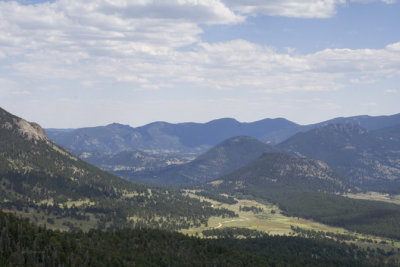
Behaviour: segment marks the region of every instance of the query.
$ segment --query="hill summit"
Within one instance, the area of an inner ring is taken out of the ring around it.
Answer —
[[[247,165],[225,176],[218,180],[210,183],[220,188],[242,191],[259,191],[270,192],[272,188],[281,191],[296,190],[334,193],[347,191],[352,187],[324,163],[320,161],[312,159],[294,157],[286,154],[278,153],[264,153],[261,157]]]

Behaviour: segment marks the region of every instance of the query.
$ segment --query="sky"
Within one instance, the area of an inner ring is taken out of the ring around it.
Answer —
[[[392,0],[135,0],[58,0],[52,1],[23,0],[19,1],[0,1],[0,106],[13,114],[38,123],[47,128],[73,128],[104,125],[115,122],[137,127],[154,121],[181,122],[206,122],[217,118],[230,117],[245,122],[282,117],[300,124],[308,124],[343,116],[368,115],[388,115],[400,113],[400,1]]]

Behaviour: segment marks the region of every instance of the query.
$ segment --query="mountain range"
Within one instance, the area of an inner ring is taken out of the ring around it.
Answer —
[[[115,154],[119,152],[128,150],[133,151],[137,150],[154,154],[183,154],[196,156],[206,151],[221,142],[229,138],[237,136],[250,136],[266,143],[276,143],[283,140],[298,131],[299,125],[284,119],[267,119],[250,123],[241,123],[233,119],[225,118],[203,123],[182,123],[174,124],[163,122],[155,122],[141,127],[133,128],[127,125],[123,125],[115,123],[105,126],[75,129],[46,129],[46,132],[50,139],[74,154],[79,155],[85,152],[98,152],[108,154]]]
[[[173,165],[154,171],[135,172],[125,171],[117,171],[113,173],[131,180],[161,184],[178,184],[201,183],[207,182],[229,173],[251,162],[259,157],[265,152],[277,151],[274,147],[257,140],[251,137],[245,136],[240,136],[227,139],[191,161],[185,164]]]
[[[389,192],[400,192],[399,132],[400,114],[388,116],[359,116],[344,118],[338,118],[310,125],[299,125],[284,119],[267,119],[251,123],[241,123],[233,119],[219,119],[204,124],[196,123],[187,123],[173,124],[162,122],[157,122],[136,128],[125,125],[113,124],[106,126],[76,129],[47,129],[46,131],[54,141],[76,155],[97,166],[129,180],[161,184],[178,184],[206,182],[238,169],[254,160],[264,152],[279,152],[302,157],[312,158],[325,162],[336,172],[362,189]],[[231,140],[240,140],[237,144]]]
[[[338,118],[310,125],[300,125],[282,118],[268,119],[247,123],[242,123],[230,118],[217,119],[206,123],[183,123],[173,124],[165,122],[156,122],[143,126],[135,128],[125,125],[115,123],[105,126],[74,129],[46,129],[46,133],[51,140],[76,155],[85,152],[95,152],[114,154],[123,151],[141,151],[153,153],[173,154],[177,153],[181,154],[186,153],[198,155],[228,138],[239,136],[249,136],[272,145],[282,142],[296,133],[334,123],[349,123],[358,125],[370,131],[388,127],[400,124],[400,113],[395,115],[374,117],[368,116],[359,116],[344,118]]]

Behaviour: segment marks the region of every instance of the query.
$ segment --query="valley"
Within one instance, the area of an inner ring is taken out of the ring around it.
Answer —
[[[372,192],[368,192],[364,193],[350,193],[343,195],[350,198],[367,200],[380,201],[400,205],[400,195],[391,195],[386,193]]]
[[[250,229],[259,231],[273,235],[289,235],[294,234],[290,227],[293,226],[305,229],[328,232],[345,233],[344,229],[321,224],[313,221],[300,218],[285,216],[279,208],[278,206],[266,203],[261,203],[255,200],[243,199],[239,199],[236,204],[227,204],[203,197],[199,197],[192,192],[188,191],[188,195],[192,197],[211,202],[216,207],[222,207],[230,210],[238,214],[238,217],[233,219],[217,217],[211,217],[208,222],[207,226],[182,230],[181,232],[192,235],[202,236],[201,232],[205,230],[229,227],[249,228]],[[242,211],[243,207],[261,209],[261,211]]]
[[[247,199],[236,199],[238,203],[232,204],[224,203],[198,196],[195,191],[186,191],[192,197],[211,202],[214,206],[221,207],[231,210],[239,216],[232,219],[220,217],[211,217],[206,225],[199,227],[181,230],[182,233],[203,238],[216,238],[216,236],[208,235],[203,234],[212,231],[226,237],[247,238],[240,234],[240,229],[248,229],[274,236],[295,236],[311,238],[318,236],[346,242],[348,244],[353,244],[366,249],[367,248],[380,249],[387,252],[394,251],[390,258],[396,260],[400,260],[400,240],[355,232],[339,227],[331,226],[307,219],[287,216],[278,206],[268,203]],[[372,200],[378,198],[376,193],[371,193],[372,197],[368,197],[364,196],[364,199]],[[239,231],[236,237],[235,231]],[[248,210],[244,210],[247,206]]]
[[[195,135],[190,141],[191,126],[203,133],[217,131],[219,123],[233,131],[259,133],[265,132],[255,126],[272,124],[272,132],[275,137],[282,131],[282,139],[294,125],[284,120],[266,120],[244,125],[231,120],[217,120],[205,125],[184,124],[175,129],[173,124],[155,124],[141,129],[152,129],[150,133],[159,133],[163,130],[179,135],[145,137],[152,145],[145,152],[137,150],[135,144],[107,142],[119,131],[129,135],[132,129],[127,126],[116,125],[82,130],[52,130],[67,140],[78,140],[83,143],[62,147],[50,140],[40,126],[17,117],[0,109],[0,209],[5,222],[28,220],[33,230],[53,235],[60,240],[75,240],[74,233],[80,233],[86,238],[101,243],[109,238],[114,239],[125,231],[141,243],[137,236],[150,235],[170,243],[186,240],[186,249],[210,247],[221,252],[224,258],[219,258],[223,263],[230,259],[223,252],[226,246],[231,247],[234,257],[274,262],[283,258],[289,261],[315,261],[309,249],[320,250],[326,246],[344,256],[343,261],[369,261],[376,266],[400,262],[400,201],[396,185],[399,181],[397,116],[382,119],[360,117],[358,121],[372,128],[372,132],[353,124],[325,124],[303,127],[306,132],[298,132],[279,144],[267,143],[250,136],[233,136],[218,142],[222,135],[211,138]],[[20,242],[21,235],[14,236],[5,223],[0,240],[14,240]],[[294,257],[281,254],[285,249],[307,251]],[[261,246],[268,246],[280,258],[272,258],[261,250]],[[148,151],[167,140],[174,141],[155,153]],[[321,250],[320,256],[331,263],[335,260]],[[161,249],[147,237],[154,248],[150,254]],[[16,261],[9,252],[2,254]],[[80,145],[88,151],[74,149]],[[77,255],[77,263],[85,259]],[[274,247],[283,247],[282,251],[274,250]],[[211,258],[219,257],[213,254],[206,254]],[[183,140],[186,148],[180,150]],[[128,263],[132,260],[121,255]],[[91,142],[89,134],[96,136]],[[42,256],[38,261],[47,261]],[[374,186],[376,191],[368,190]],[[347,122],[354,119],[342,119]]]
[[[0,267],[198,267],[400,267],[400,0],[167,0],[0,0]]]

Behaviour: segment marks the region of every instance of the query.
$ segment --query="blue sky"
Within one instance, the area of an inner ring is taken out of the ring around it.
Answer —
[[[0,106],[17,115],[39,123],[45,127],[67,128],[102,125],[115,122],[138,126],[155,121],[181,122],[190,121],[203,122],[222,117],[232,117],[242,121],[253,121],[265,118],[283,117],[301,124],[307,124],[340,116],[367,115],[388,115],[400,112],[400,3],[393,0],[273,0],[201,0],[139,0],[135,1],[117,0],[76,1],[71,0],[50,1],[0,1]]]

